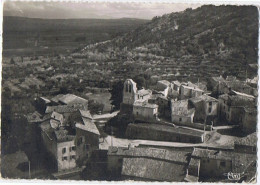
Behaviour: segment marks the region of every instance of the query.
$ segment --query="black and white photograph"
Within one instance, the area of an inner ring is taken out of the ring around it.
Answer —
[[[1,142],[0,163],[2,180],[33,180],[79,182],[144,182],[229,183],[257,183],[258,64],[259,54],[259,6],[252,4],[221,4],[183,3],[141,2],[47,1],[36,2],[30,1],[7,1],[3,1],[2,29],[1,132],[0,138]]]

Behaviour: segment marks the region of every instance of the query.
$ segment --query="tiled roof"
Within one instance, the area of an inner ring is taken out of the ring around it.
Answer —
[[[64,95],[60,97],[59,96],[59,101],[63,103],[68,105],[79,104],[88,104],[88,100],[85,99],[80,97],[73,94],[67,94],[65,95]]]
[[[134,106],[140,107],[151,108],[158,108],[158,105],[157,104],[153,104],[145,102],[140,102],[138,101],[134,103]]]
[[[189,151],[179,150],[170,150],[154,148],[134,148],[116,147],[110,146],[108,150],[108,155],[116,155],[130,157],[143,157],[156,159],[160,160],[164,160],[174,162],[183,163],[187,163],[187,158],[190,153]]]
[[[204,92],[204,91],[196,87],[193,87],[185,85],[180,85],[183,87],[187,89],[191,89],[191,90],[200,92]]]
[[[65,129],[58,129],[60,130],[56,130],[54,131],[57,141],[59,142],[72,141],[75,137],[76,136],[70,135],[69,135],[67,130]]]
[[[90,111],[80,110],[79,110],[82,117],[89,118],[89,119],[93,119],[92,114],[91,116]]]
[[[226,80],[221,76],[217,76],[219,77],[213,77],[211,78],[215,81],[222,81],[222,82]]]
[[[54,119],[60,121],[62,124],[63,119],[63,115],[54,111],[50,113],[45,115],[43,118],[43,120],[52,119]]]
[[[173,181],[178,182],[183,181],[183,180],[185,176],[185,170],[184,165],[175,164],[170,162],[155,160],[156,159],[138,158],[124,158],[123,160],[122,171],[121,175],[127,176],[131,178],[132,177],[142,178],[151,180],[162,181]]]
[[[30,123],[36,122],[40,122],[43,120],[41,119],[42,115],[38,112],[36,111],[27,115],[27,121]]]
[[[51,128],[50,122],[47,120],[45,121],[40,124],[40,128],[43,130],[47,130]]]
[[[231,160],[232,158],[232,157],[229,152],[216,150],[208,149],[194,148],[194,150],[192,154],[193,157],[206,158],[212,159],[216,159]]]
[[[78,110],[79,109],[83,109],[83,106],[73,106],[63,105],[59,105],[57,106],[47,106],[46,111],[45,109],[45,113],[50,113],[54,111],[59,113],[74,112]]]
[[[174,85],[180,86],[182,84],[178,81],[172,81],[172,84],[176,84]]]
[[[156,83],[158,83],[165,84],[163,85],[169,86],[170,84],[170,82],[166,80],[161,80]]]
[[[88,119],[84,118],[82,118],[83,122],[83,123],[84,124],[76,123],[76,128],[77,128],[93,133],[97,135],[100,135],[100,133],[96,126],[93,122]]]
[[[245,137],[239,139],[235,141],[236,146],[237,145],[252,146],[256,147],[257,143],[257,137],[256,132],[253,133]]]
[[[219,98],[220,99],[226,100],[228,105],[233,106],[242,106],[244,107],[251,106],[251,107],[255,105],[255,98],[253,97],[244,96],[236,95],[222,94],[224,95],[220,95]]]
[[[255,99],[255,97],[251,95],[243,93],[236,91],[232,90],[232,93],[233,91],[236,95],[241,96],[243,96],[248,98],[251,99]]]
[[[237,173],[243,173],[246,169],[248,165],[249,165],[256,160],[256,155],[254,154],[242,153],[231,151],[223,151],[204,149],[194,148],[194,150],[192,154],[192,157],[201,158],[212,159],[223,160],[227,160],[232,161],[232,170]]]
[[[57,129],[61,124],[61,122],[53,119],[49,120],[50,124],[53,129]]]
[[[61,94],[59,94],[57,95],[50,100],[57,103],[58,103],[60,98],[65,95]]]
[[[43,102],[44,100],[46,104],[52,102],[50,100],[44,97],[40,97],[41,100],[42,98]]]
[[[205,94],[202,95],[197,97],[190,98],[189,100],[195,103],[202,101],[207,101],[205,102],[212,101],[218,102],[218,100],[212,97]]]
[[[146,95],[152,94],[152,91],[148,89],[149,90],[143,89],[140,90],[139,91],[138,89],[137,94],[141,96]]]

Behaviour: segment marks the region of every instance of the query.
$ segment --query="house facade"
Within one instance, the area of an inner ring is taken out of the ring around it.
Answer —
[[[184,100],[174,101],[172,99],[171,104],[171,121],[174,123],[182,124],[183,123],[193,123],[194,116],[195,112],[195,109],[193,108],[189,109],[188,106],[188,100]]]
[[[41,142],[45,150],[50,162],[50,164],[53,170],[59,172],[68,170],[85,165],[91,154],[95,150],[99,149],[99,137],[100,133],[92,120],[92,117],[88,111],[80,110],[71,112],[67,115],[66,124],[64,124],[64,113],[53,112],[45,115],[42,123],[40,123],[41,135]],[[65,113],[69,113],[66,110]]]
[[[186,85],[182,84],[180,88],[180,98],[181,100],[185,99],[189,99],[189,98],[201,96],[203,93],[204,95],[204,91],[200,89],[197,87],[193,87]]]
[[[242,121],[240,122],[240,126],[243,131],[247,133],[251,133],[256,131],[257,125],[257,109],[255,108],[248,108],[244,107],[242,111]]]
[[[135,102],[133,106],[133,115],[135,120],[143,121],[147,122],[151,121],[152,122],[157,120],[158,114],[158,105],[154,104],[151,104],[147,102]]]
[[[195,108],[195,112],[194,121],[204,123],[205,121],[210,122],[218,118],[218,100],[214,98],[204,94],[204,95],[197,97],[189,99],[190,106]]]
[[[255,105],[255,99],[253,96],[242,93],[240,93],[235,91],[231,91],[227,94],[224,94],[220,96],[219,97],[219,115],[220,119],[225,120],[229,123],[233,123],[237,124],[241,123],[243,119],[243,115],[244,107],[254,107]]]

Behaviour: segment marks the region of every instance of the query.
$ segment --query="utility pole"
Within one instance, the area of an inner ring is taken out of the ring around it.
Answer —
[[[113,127],[111,125],[111,146],[113,146],[113,136],[112,138],[113,134]]]
[[[204,125],[204,134],[203,132],[204,136],[204,143],[205,141],[205,136],[206,124],[206,120],[207,116],[205,116]]]
[[[30,160],[28,160],[29,170],[29,179],[31,179],[30,164]]]

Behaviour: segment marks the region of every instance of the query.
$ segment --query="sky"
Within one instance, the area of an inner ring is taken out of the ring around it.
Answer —
[[[9,2],[4,2],[4,8],[3,12],[4,16],[17,16],[34,18],[55,19],[83,18],[111,19],[118,18],[130,18],[151,19],[155,16],[160,16],[167,13],[182,11],[188,8],[196,8],[200,6],[199,4],[186,4],[176,3],[172,4],[154,3],[108,3],[80,2],[18,2]]]

